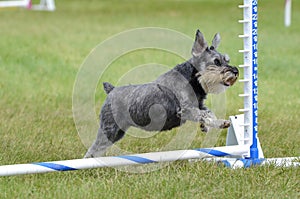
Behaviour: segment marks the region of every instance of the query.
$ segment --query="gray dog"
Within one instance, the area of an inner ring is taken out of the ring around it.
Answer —
[[[239,74],[238,68],[229,65],[229,55],[223,55],[216,50],[220,42],[220,37],[218,33],[213,37],[212,45],[209,47],[202,33],[197,30],[194,44],[192,50],[192,58],[162,75],[156,80],[150,83],[139,85],[131,85],[119,87],[115,87],[108,83],[104,83],[104,89],[108,95],[102,107],[100,115],[100,125],[96,140],[86,153],[85,158],[95,157],[103,155],[108,147],[122,138],[129,127],[137,127],[149,131],[161,131],[168,130],[181,125],[188,120],[196,122],[199,122],[202,131],[207,132],[209,127],[218,128],[228,128],[231,123],[227,120],[217,119],[215,115],[204,105],[204,101],[208,93],[219,93],[224,91],[235,83]]]

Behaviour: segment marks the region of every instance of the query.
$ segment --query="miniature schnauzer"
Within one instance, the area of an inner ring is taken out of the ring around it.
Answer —
[[[204,105],[204,101],[208,93],[219,93],[224,91],[235,83],[239,74],[238,68],[229,65],[230,60],[228,55],[219,53],[217,49],[221,39],[219,33],[214,36],[211,47],[208,45],[202,33],[197,29],[194,43],[192,49],[192,58],[158,77],[158,79],[150,83],[139,85],[132,85],[115,87],[106,82],[102,84],[107,94],[107,98],[102,107],[100,115],[100,125],[96,140],[83,157],[87,158],[103,156],[107,148],[122,138],[129,127],[137,127],[149,131],[166,131],[183,124],[188,120],[199,123],[202,131],[207,132],[209,127],[218,128],[228,128],[231,123],[227,120],[217,119],[215,115]]]

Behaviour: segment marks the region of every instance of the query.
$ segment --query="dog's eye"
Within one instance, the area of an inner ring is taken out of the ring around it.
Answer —
[[[215,59],[214,62],[215,65],[220,66],[221,66],[221,63],[219,59]]]

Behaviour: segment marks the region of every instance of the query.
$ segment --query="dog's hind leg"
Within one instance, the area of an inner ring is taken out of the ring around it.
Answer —
[[[90,148],[88,150],[84,157],[85,158],[90,158],[102,156],[105,154],[106,149],[112,145],[113,143],[108,139],[106,134],[104,134],[102,129],[100,128],[99,128],[96,140],[94,142]]]
[[[124,136],[125,132],[119,128],[115,123],[114,126],[105,130],[104,130],[100,127],[98,131],[97,137],[95,141],[92,145],[88,150],[84,157],[85,158],[90,158],[102,156],[104,155],[108,147],[112,146],[113,144],[119,140]]]
[[[114,115],[110,101],[106,101],[103,106],[101,110],[100,117],[100,125],[96,139],[85,155],[84,158],[89,158],[103,156],[105,153],[108,147],[112,146],[113,144],[119,140],[124,136],[125,132],[129,127],[127,122],[122,120],[123,116],[124,115]],[[117,122],[115,121],[119,121],[119,125]],[[109,87],[108,83],[107,86]]]

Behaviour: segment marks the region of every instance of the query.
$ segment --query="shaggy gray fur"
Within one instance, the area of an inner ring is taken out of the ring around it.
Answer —
[[[194,44],[192,50],[192,58],[169,71],[159,77],[154,81],[150,83],[139,85],[132,85],[119,87],[115,87],[105,81],[104,85],[104,90],[108,95],[102,107],[100,115],[100,125],[96,140],[86,153],[85,158],[94,157],[103,155],[108,147],[123,137],[127,129],[132,126],[140,128],[149,131],[165,131],[184,124],[187,120],[199,122],[201,127],[202,131],[207,131],[209,127],[220,128],[226,128],[230,126],[230,121],[219,119],[204,105],[204,101],[208,93],[218,93],[233,85],[237,79],[239,73],[237,68],[229,65],[229,55],[223,55],[216,50],[220,42],[220,35],[216,34],[213,39],[212,46],[209,47],[201,32],[197,30]]]

